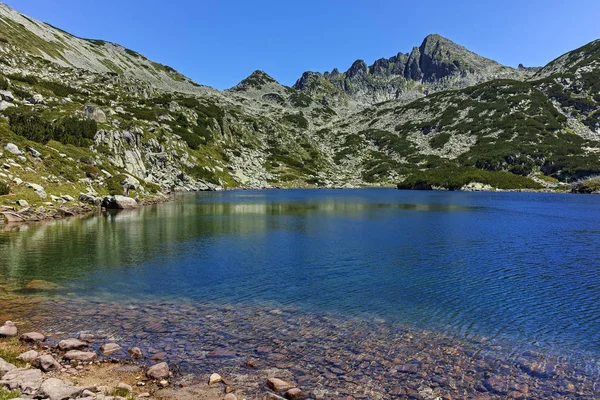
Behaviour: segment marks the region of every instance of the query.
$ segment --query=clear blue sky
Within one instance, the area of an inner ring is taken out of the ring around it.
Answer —
[[[507,65],[515,66],[522,63],[528,66],[543,65],[562,54],[600,37],[600,0],[579,0],[575,2],[560,0],[430,0],[426,1],[382,0],[357,1],[351,0],[212,0],[104,0],[100,1],[64,0],[5,0],[6,4],[26,14],[82,37],[108,40],[140,52],[151,59],[171,66],[200,83],[222,89],[231,87],[257,69],[262,69],[284,84],[291,85],[305,70],[324,71],[337,67],[344,72],[355,59],[364,59],[369,65],[376,59],[410,51],[412,47],[420,45],[426,34],[438,33],[482,55]]]

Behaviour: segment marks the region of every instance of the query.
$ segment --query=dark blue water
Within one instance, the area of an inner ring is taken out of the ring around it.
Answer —
[[[532,346],[600,355],[600,196],[506,193],[413,192],[379,189],[330,191],[308,190],[265,191],[235,191],[182,196],[176,202],[129,213],[111,214],[86,220],[70,220],[0,233],[0,276],[19,286],[37,278],[59,283],[70,296],[113,299],[121,301],[164,298],[206,303],[255,304],[293,307],[305,312],[329,312],[348,317],[380,318],[390,322],[467,337],[484,337]]]

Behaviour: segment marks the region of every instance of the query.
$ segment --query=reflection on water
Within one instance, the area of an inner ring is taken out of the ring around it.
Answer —
[[[576,354],[600,355],[600,315],[598,311],[600,279],[600,197],[533,194],[461,193],[420,193],[391,190],[352,190],[330,191],[293,190],[287,191],[227,192],[180,196],[174,203],[148,207],[135,212],[108,213],[101,216],[10,228],[0,233],[0,279],[20,288],[35,278],[57,283],[65,289],[48,293],[92,300],[123,301],[162,300],[223,304],[291,306],[307,312],[325,311],[351,317],[378,317],[389,321],[464,337],[485,337]]]

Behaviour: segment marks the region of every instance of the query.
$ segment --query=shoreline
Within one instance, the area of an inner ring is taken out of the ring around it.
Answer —
[[[27,328],[42,327],[55,338],[53,342],[90,332],[103,339],[91,345],[99,354],[99,347],[107,341],[115,342],[124,348],[139,347],[146,357],[137,363],[151,364],[166,361],[174,373],[168,389],[157,390],[158,395],[168,392],[166,399],[213,399],[205,391],[215,389],[207,385],[210,374],[217,373],[226,380],[215,399],[222,399],[228,386],[238,398],[257,399],[281,399],[285,392],[277,394],[268,388],[267,379],[277,377],[297,386],[308,399],[462,398],[465,394],[491,399],[502,398],[560,398],[564,397],[597,398],[598,369],[578,365],[575,360],[528,349],[514,349],[485,338],[457,339],[447,335],[415,329],[395,327],[383,321],[345,318],[328,315],[309,314],[281,308],[156,301],[152,303],[140,301],[123,303],[111,301],[49,298],[42,300],[30,310],[3,316],[17,317]],[[116,359],[126,362],[127,356],[122,352]],[[58,309],[60,317],[51,315]]]
[[[12,206],[0,205],[0,227],[17,226],[21,224],[55,221],[75,217],[85,218],[99,215],[110,210],[98,205],[90,204],[79,199],[79,205],[73,206],[56,205],[49,208],[42,206],[35,211],[31,210],[28,205],[17,211],[17,205]],[[356,190],[371,189],[394,190],[413,192],[445,192],[468,193],[532,193],[551,194],[592,195],[600,193],[588,193],[568,191],[558,191],[550,189],[496,189],[490,190],[486,189],[470,190],[451,190],[442,188],[422,189],[399,189],[393,186],[368,186],[366,187],[354,187],[350,188],[340,187],[280,187],[258,188],[230,188],[221,190],[224,191],[303,190],[329,190],[333,191],[344,190]],[[137,201],[137,207],[129,209],[112,209],[115,211],[134,210],[150,206],[168,203],[176,201],[177,196],[201,193],[206,191],[199,191],[195,192],[172,192]]]

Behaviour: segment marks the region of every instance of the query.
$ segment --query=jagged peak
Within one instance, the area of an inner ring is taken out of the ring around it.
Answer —
[[[250,75],[235,86],[230,89],[236,91],[254,89],[260,90],[263,86],[270,83],[279,84],[279,82],[265,72],[261,70],[254,70]]]
[[[367,65],[365,61],[361,59],[357,60],[356,60],[346,72],[346,76],[350,78],[360,75],[364,75],[366,74],[368,70]]]

